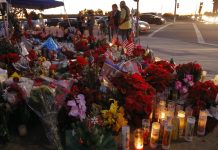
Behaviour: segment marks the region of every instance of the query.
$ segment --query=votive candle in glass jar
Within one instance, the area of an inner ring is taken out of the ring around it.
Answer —
[[[159,121],[161,110],[166,107],[166,101],[163,100],[159,100],[161,101],[157,104],[156,115],[158,116],[156,116]]]
[[[136,131],[135,129],[134,136],[134,150],[143,150],[144,146],[143,141],[144,143],[143,134],[143,130],[141,129],[137,129]]]
[[[178,139],[179,129],[179,118],[175,116],[172,120],[172,125],[173,129],[172,134],[172,138],[173,140],[177,140]]]
[[[150,142],[150,146],[153,150],[154,149],[158,146],[159,135],[160,129],[160,124],[158,122],[154,122],[153,124],[152,122],[152,128]]]
[[[166,109],[167,108],[163,107],[161,108],[160,109],[159,116],[158,120],[160,121],[162,119],[166,119]]]
[[[197,133],[198,135],[203,136],[205,135],[205,131],[207,120],[207,112],[205,111],[200,111],[199,116],[198,124]]]
[[[150,120],[148,119],[143,119],[142,121],[142,125],[143,133],[144,143],[145,145],[148,144],[150,131]]]
[[[191,116],[190,115],[187,119],[185,133],[185,140],[191,142],[193,138],[195,124],[196,119],[195,121],[195,117]]]
[[[166,125],[164,129],[163,137],[162,142],[162,149],[166,150],[170,149],[171,140],[172,134],[172,126],[170,125]]]
[[[172,125],[172,120],[174,116],[174,112],[172,111],[167,111],[166,114],[166,119],[168,124],[171,125]]]
[[[179,136],[181,137],[183,135],[185,124],[185,112],[181,110],[179,111],[178,111],[179,125]]]
[[[183,106],[178,104],[177,103],[176,108],[175,115],[178,116],[178,111],[183,110]]]
[[[192,116],[193,112],[193,108],[192,110],[191,106],[187,106],[185,109],[185,115],[187,119],[189,117]]]
[[[130,127],[128,126],[123,126],[122,129],[121,137],[122,145],[122,150],[129,150],[130,148]]]
[[[207,71],[202,71],[201,80],[201,82],[204,82],[206,78],[207,74]]]
[[[172,102],[169,102],[167,106],[167,110],[172,112],[175,113],[175,111],[176,105],[174,101],[170,101]]]

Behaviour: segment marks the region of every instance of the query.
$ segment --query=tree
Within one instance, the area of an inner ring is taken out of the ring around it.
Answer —
[[[36,20],[39,19],[39,14],[37,14],[33,11],[32,11],[28,14],[31,16],[32,20]]]
[[[218,13],[218,0],[213,0],[213,13]]]

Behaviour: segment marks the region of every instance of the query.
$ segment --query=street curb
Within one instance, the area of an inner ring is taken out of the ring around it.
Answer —
[[[218,47],[218,45],[217,44],[207,43],[203,42],[205,43],[199,42],[196,43],[198,44],[205,45],[209,46]]]

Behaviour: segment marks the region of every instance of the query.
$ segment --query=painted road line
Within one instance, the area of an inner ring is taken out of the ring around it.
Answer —
[[[205,42],[202,35],[200,31],[195,23],[192,23],[195,30],[198,42],[199,43],[200,43],[204,44]]]
[[[174,23],[170,23],[166,25],[161,27],[161,28],[158,29],[154,31],[150,34],[149,33],[148,37],[152,37],[158,32],[162,30],[172,24]]]

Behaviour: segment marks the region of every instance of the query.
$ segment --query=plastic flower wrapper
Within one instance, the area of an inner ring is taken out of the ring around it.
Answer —
[[[47,131],[47,137],[56,148],[58,150],[63,150],[58,132],[57,123],[57,119],[58,107],[56,104],[55,97],[57,92],[56,89],[48,87],[49,86],[41,85],[43,86],[39,86],[32,89],[29,100],[27,102],[28,106],[41,118],[45,126],[45,128]]]
[[[65,150],[117,150],[117,146],[113,137],[110,131],[106,130],[103,128],[99,126],[95,126],[91,131],[89,129],[84,122],[78,122],[73,125],[73,130],[67,130],[66,133],[66,139],[65,143],[66,145]]]

